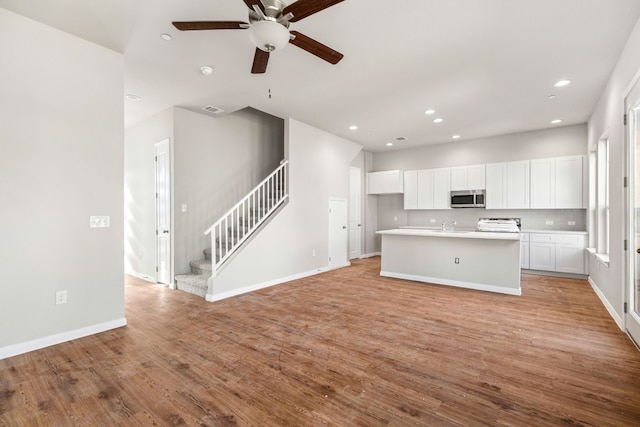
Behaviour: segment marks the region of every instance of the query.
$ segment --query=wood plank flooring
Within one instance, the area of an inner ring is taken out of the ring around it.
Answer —
[[[214,303],[129,277],[126,281],[126,327],[0,361],[0,426],[278,426],[558,426],[640,426],[640,353],[616,326],[586,281],[527,275],[523,276],[523,296],[517,297],[379,277],[380,258],[354,261],[352,266]]]

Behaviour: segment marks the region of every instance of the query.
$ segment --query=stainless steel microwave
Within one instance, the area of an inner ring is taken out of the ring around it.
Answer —
[[[485,207],[485,190],[466,190],[462,191],[451,191],[451,200],[450,204],[451,208],[481,208]]]

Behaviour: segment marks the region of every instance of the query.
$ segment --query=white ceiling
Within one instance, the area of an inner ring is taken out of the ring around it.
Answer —
[[[142,101],[124,101],[127,127],[173,105],[198,110],[208,104],[230,112],[249,106],[280,117],[291,117],[361,144],[371,151],[384,151],[452,141],[452,135],[460,133],[462,140],[551,127],[550,120],[563,119],[562,126],[586,122],[640,13],[640,0],[347,0],[290,26],[346,55],[337,66],[327,63],[292,45],[272,54],[266,74],[253,76],[250,72],[254,50],[246,30],[183,32],[175,30],[171,21],[210,20],[247,20],[247,8],[242,0],[0,0],[0,6],[125,54],[125,93],[140,95]],[[198,73],[201,65],[210,65],[216,70],[208,78]],[[574,83],[558,90],[552,83],[565,77]],[[384,145],[400,135],[408,139],[391,147]],[[161,32],[174,36],[170,42],[160,39]],[[423,113],[429,108],[437,110],[433,117]],[[434,125],[434,116],[442,117],[444,122]],[[360,127],[354,132],[347,128],[354,124]]]

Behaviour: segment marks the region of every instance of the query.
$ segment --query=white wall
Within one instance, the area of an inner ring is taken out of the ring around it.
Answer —
[[[290,162],[289,169],[290,196],[289,203],[225,266],[208,291],[213,296],[232,293],[255,285],[325,269],[328,264],[328,209],[330,197],[349,199],[349,170],[351,163],[362,147],[354,143],[290,118],[285,127],[287,157]],[[315,249],[316,257],[311,254]]]
[[[53,29],[0,8],[0,51],[2,55],[0,71],[0,144],[2,151],[0,158],[0,235],[2,239],[0,250],[2,293],[0,300],[0,358],[124,324],[123,239],[123,57],[117,53]],[[89,229],[90,215],[109,215],[111,228]],[[68,290],[68,304],[54,305],[56,290]]]
[[[610,158],[609,180],[610,184],[610,212],[611,218],[610,241],[610,264],[608,268],[603,266],[599,268],[598,274],[590,277],[605,299],[605,305],[609,305],[615,311],[614,316],[623,317],[625,266],[623,243],[625,236],[625,192],[623,186],[623,179],[626,171],[625,158],[625,130],[622,119],[624,112],[624,100],[627,90],[640,72],[640,21],[638,21],[620,57],[588,123],[588,135],[589,147],[594,147],[599,139],[607,132],[609,140]],[[595,265],[598,261],[592,258],[589,265]]]
[[[168,139],[173,142],[173,108],[170,108],[125,131],[125,164],[124,168],[125,190],[125,273],[140,277],[153,281],[157,279],[156,266],[157,262],[155,224],[156,219],[155,194],[155,172],[154,145],[159,142]]]

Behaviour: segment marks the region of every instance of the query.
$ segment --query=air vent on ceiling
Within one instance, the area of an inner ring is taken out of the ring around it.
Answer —
[[[206,111],[212,114],[217,114],[215,115],[221,114],[225,111],[224,110],[210,105],[208,105],[204,107],[203,106],[202,110]]]
[[[407,138],[403,136],[399,136],[394,139],[397,141],[403,141],[407,140]]]

